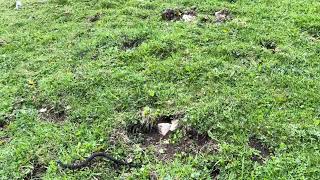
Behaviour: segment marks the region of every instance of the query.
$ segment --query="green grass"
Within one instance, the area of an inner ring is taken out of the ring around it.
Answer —
[[[0,0],[0,39],[6,42],[0,48],[0,123],[5,125],[0,131],[0,179],[22,179],[38,166],[45,167],[41,172],[33,172],[44,179],[112,179],[116,178],[147,179],[152,171],[161,179],[210,179],[214,163],[220,169],[218,179],[320,179],[320,37],[320,4],[318,0],[241,0],[237,1],[225,0],[116,0],[50,0],[46,1],[24,0],[22,10],[14,10],[14,1]],[[185,112],[183,126],[191,126],[200,132],[209,134],[219,147],[218,152],[209,154],[201,153],[185,157],[179,156],[167,162],[158,161],[151,152],[142,150],[138,144],[126,144],[120,137],[116,144],[110,143],[114,129],[123,129],[126,125],[139,120],[138,112],[145,107],[149,107],[155,116],[167,115],[181,111]],[[54,163],[58,159],[68,162],[85,157],[98,150],[106,150],[118,158],[131,157],[144,165],[140,168],[114,170],[110,163],[102,161],[89,168],[76,171],[63,170]],[[198,14],[197,19],[191,23],[180,21],[168,22],[161,19],[161,13],[167,8],[189,9],[196,5]],[[250,159],[258,151],[248,145],[251,136],[257,137],[274,152],[262,165]],[[234,18],[224,23],[200,22],[201,17],[208,15],[214,19],[213,13],[224,8],[230,9]],[[65,121],[51,122],[40,116],[38,110],[44,107],[53,107],[56,115],[65,110]],[[89,22],[87,18],[101,12],[101,18],[95,22]],[[124,47],[136,41],[135,47],[129,50]],[[276,49],[267,49],[268,44],[276,44]]]

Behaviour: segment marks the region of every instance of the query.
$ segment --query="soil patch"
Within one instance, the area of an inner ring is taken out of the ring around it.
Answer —
[[[128,126],[127,130],[128,138],[137,143],[141,144],[143,149],[147,149],[151,148],[154,152],[157,159],[164,161],[172,160],[176,154],[193,155],[199,153],[208,153],[217,152],[218,148],[217,144],[206,134],[200,133],[196,130],[192,128],[181,128],[179,132],[182,137],[172,142],[170,138],[171,134],[178,132],[176,131],[171,131],[164,136],[160,135],[158,128],[158,124],[165,123],[170,123],[176,120],[182,119],[184,116],[184,112],[178,112],[174,114],[164,115],[157,117],[155,121],[151,117],[142,115],[143,122],[155,122],[153,123],[139,123],[133,124]]]
[[[302,27],[302,31],[304,31],[308,33],[312,38],[319,39],[320,37],[320,25],[308,25],[310,26],[306,26]],[[1,40],[0,43],[1,45]]]
[[[39,111],[40,117],[45,120],[52,122],[61,122],[66,120],[67,116],[67,108],[61,105],[51,106],[53,105],[44,105]]]
[[[214,13],[216,20],[217,23],[222,23],[232,19],[232,14],[230,10],[226,9],[221,9],[223,10],[220,10]]]
[[[139,113],[142,119],[142,121],[137,123],[131,124],[127,127],[127,132],[130,134],[139,133],[144,134],[148,134],[152,135],[153,133],[157,134],[158,131],[157,126],[160,123],[171,123],[172,120],[175,120],[180,119],[184,117],[184,113],[182,112],[178,112],[173,114],[167,115],[162,115],[155,118],[155,119],[149,116],[143,114],[143,112],[141,112]]]
[[[149,176],[149,180],[158,180],[159,179],[157,173],[155,172],[150,172]]]
[[[157,129],[151,129],[153,130],[143,133],[130,133],[130,137],[134,139],[140,139],[139,143],[141,143],[143,149],[146,149],[150,147],[154,147],[154,151],[155,155],[159,160],[166,161],[172,160],[176,154],[180,154],[193,155],[199,153],[210,153],[218,151],[218,145],[205,134],[202,134],[193,129],[191,130],[182,130],[184,135],[179,142],[174,143],[170,143],[170,135],[163,136],[158,133]]]
[[[137,47],[142,44],[145,39],[141,38],[138,38],[130,39],[126,37],[122,43],[121,49],[124,50],[128,50],[133,49]]]
[[[215,166],[213,166],[212,170],[210,175],[211,175],[212,180],[214,180],[218,179],[219,173],[220,175],[220,171],[219,166],[218,168],[216,164]]]
[[[7,123],[5,122],[7,121],[1,120],[0,123],[0,130],[4,129]]]
[[[249,146],[252,148],[257,149],[255,150],[259,151],[259,155],[253,155],[252,157],[252,161],[259,162],[257,163],[263,164],[265,159],[269,157],[272,153],[272,152],[268,146],[259,139],[257,137],[253,136],[249,138]]]
[[[172,21],[181,20],[183,12],[181,9],[166,9],[162,14],[162,19],[168,21]]]
[[[148,136],[146,139],[145,144],[142,145],[146,148],[152,145],[156,147],[156,157],[160,160],[165,161],[172,160],[176,154],[194,155],[200,153],[211,153],[217,151],[218,147],[207,135],[204,135],[199,133],[195,130],[191,130],[186,132],[184,137],[178,142],[173,144],[169,142],[168,137],[165,137],[161,139],[158,134],[156,135]]]
[[[3,136],[5,137],[0,137],[0,146],[7,143],[11,141],[11,138],[7,136]]]
[[[87,18],[89,22],[95,22],[99,20],[101,18],[102,14],[100,13],[98,13],[92,16],[90,16]]]
[[[269,40],[263,40],[265,41],[261,41],[260,44],[261,46],[267,49],[272,51],[274,53],[278,51],[277,44],[275,41]]]
[[[45,173],[47,169],[47,167],[46,167],[42,164],[38,162],[35,162],[33,166],[33,169],[22,179],[26,180],[37,179],[41,179],[41,175]]]
[[[197,8],[193,7],[189,10],[187,10],[185,11],[181,9],[173,9],[169,8],[163,11],[162,14],[162,19],[166,21],[176,21],[183,20],[188,22],[192,21],[196,18],[197,14],[196,9]]]

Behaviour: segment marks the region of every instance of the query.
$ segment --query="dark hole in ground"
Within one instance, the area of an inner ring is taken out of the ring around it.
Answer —
[[[253,155],[252,157],[252,161],[259,162],[257,163],[263,164],[265,159],[269,157],[270,156],[272,152],[268,146],[255,136],[253,136],[249,138],[249,146],[252,148],[257,149],[255,150],[259,151],[259,155]]]
[[[214,165],[211,172],[210,177],[211,175],[212,180],[214,180],[218,179],[219,173],[220,175],[220,170],[218,166],[216,165]]]
[[[37,179],[41,179],[41,175],[45,173],[47,169],[47,167],[46,167],[42,164],[36,161],[33,165],[33,169],[22,179],[26,180]]]
[[[66,108],[62,105],[54,105],[56,106],[48,105],[44,105],[39,111],[41,118],[43,118],[45,120],[53,122],[61,122],[66,120],[67,116],[67,112]]]
[[[126,37],[122,43],[121,49],[124,50],[129,50],[137,47],[142,44],[145,39],[143,38],[138,38],[130,39]]]
[[[190,129],[192,130],[186,130],[185,134],[180,141],[173,144],[160,144],[158,143],[157,149],[163,149],[165,153],[159,154],[158,152],[157,157],[160,159],[164,161],[170,160],[174,158],[174,156],[178,153],[182,153],[188,156],[190,155],[194,155],[200,153],[209,153],[216,152],[218,148],[216,144],[207,136],[209,135],[199,133],[194,129]],[[154,142],[156,142],[156,139],[154,139]]]
[[[203,146],[211,140],[209,136],[206,134],[202,134],[195,130],[196,129],[192,129],[188,131],[187,134],[189,138],[190,139],[191,139],[196,142],[197,145],[199,146]]]
[[[191,7],[190,9],[184,12],[184,16],[185,15],[197,16],[197,8],[195,7]]]
[[[94,22],[98,21],[101,17],[101,13],[98,13],[92,16],[90,16],[87,18],[89,22]]]
[[[11,140],[11,138],[7,136],[3,136],[5,137],[0,137],[0,145],[2,145],[10,142]]]
[[[131,126],[128,126],[128,130],[129,136],[133,139],[137,140],[137,142],[141,144],[144,149],[145,149],[151,146],[155,146],[155,156],[160,160],[164,161],[171,160],[178,153],[183,153],[189,155],[196,154],[202,152],[207,153],[211,153],[217,151],[218,147],[214,141],[210,139],[210,137],[206,134],[200,133],[194,129],[182,129],[183,137],[175,143],[169,143],[170,134],[175,132],[169,133],[165,136],[160,135],[156,125],[152,125],[147,127],[144,125],[139,124],[135,124]],[[167,123],[173,120],[183,118],[184,114],[182,113],[175,113],[177,114],[167,115],[161,116],[157,118],[157,123]]]
[[[184,113],[180,112],[177,113],[168,115],[163,115],[158,117],[157,120],[158,123],[169,123],[173,120],[178,119],[180,119],[184,117]]]
[[[91,60],[97,60],[99,56],[99,53],[98,52],[94,52],[91,58]]]
[[[149,173],[149,180],[158,180],[159,178],[156,172],[153,171]]]
[[[163,11],[162,14],[162,19],[166,21],[176,21],[184,19],[184,15],[189,15],[187,16],[193,17],[197,16],[196,7],[193,7],[188,10],[184,11],[181,9],[173,9],[169,8]]]
[[[172,120],[180,119],[184,117],[184,113],[182,112],[177,112],[177,113],[166,115],[162,115],[156,118],[156,120],[152,121],[154,120],[144,121],[143,123],[139,122],[137,123],[129,124],[127,128],[127,132],[132,133],[130,134],[135,133],[150,134],[150,135],[154,134],[158,134],[157,125],[160,123],[171,123]]]
[[[162,13],[162,19],[168,21],[176,20],[180,20],[181,19],[183,15],[183,11],[180,9],[169,9],[171,8],[167,9]]]
[[[5,127],[7,123],[5,120],[0,120],[0,130],[5,128]]]
[[[260,42],[260,45],[265,48],[274,51],[272,52],[276,52],[277,47],[277,43],[275,41],[269,40],[264,40]]]
[[[204,16],[200,18],[200,22],[205,23],[212,21],[211,20],[211,18],[207,15]]]

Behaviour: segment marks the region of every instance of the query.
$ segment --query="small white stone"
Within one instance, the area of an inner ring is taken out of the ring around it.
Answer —
[[[179,120],[175,119],[176,120],[172,120],[171,123],[170,131],[174,131],[178,128],[179,122]]]
[[[67,105],[69,106],[65,106],[67,107],[64,109],[69,110],[71,109],[71,106]]]
[[[159,133],[163,136],[165,136],[170,130],[171,124],[169,123],[159,123],[158,126]]]
[[[42,108],[38,111],[41,113],[43,113],[47,111],[47,108]]]
[[[196,17],[192,15],[188,15],[186,14],[182,16],[182,19],[186,22],[190,22],[194,20],[195,18]]]
[[[130,156],[126,161],[128,163],[134,162],[133,161],[133,160]]]
[[[159,153],[162,154],[166,153],[165,152],[164,149],[160,148],[162,149],[159,149]]]

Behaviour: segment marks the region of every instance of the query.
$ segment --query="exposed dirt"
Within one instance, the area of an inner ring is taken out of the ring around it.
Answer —
[[[212,170],[210,175],[211,175],[212,180],[214,180],[218,179],[218,177],[220,173],[220,171],[219,166],[218,168],[215,164],[215,166],[213,166]]]
[[[0,130],[4,129],[7,123],[6,121],[2,120],[0,122]]]
[[[155,147],[155,154],[158,159],[164,161],[168,161],[174,158],[175,154],[184,154],[191,155],[199,153],[206,153],[217,152],[218,148],[217,144],[208,137],[208,135],[199,133],[195,129],[190,130],[184,130],[184,136],[179,142],[175,143],[169,143],[169,134],[165,136],[160,135],[157,130],[153,130],[143,134],[137,133],[131,134],[131,136],[136,137],[140,136],[142,148],[146,149],[147,148],[153,146]]]
[[[5,137],[0,137],[0,146],[4,144],[9,143],[11,140],[11,138],[7,136],[3,136]]]
[[[255,150],[259,151],[259,155],[253,155],[252,157],[252,161],[259,162],[257,163],[263,164],[265,159],[269,157],[272,153],[271,149],[264,143],[261,140],[254,136],[253,136],[249,138],[249,146],[252,148],[257,149]]]
[[[101,18],[102,14],[100,13],[98,13],[92,16],[90,16],[87,18],[89,22],[95,22],[99,20]]]
[[[200,23],[215,23],[213,22],[220,24],[220,23],[224,23],[233,19],[233,17],[232,12],[228,9],[225,8],[217,11],[212,14],[209,14],[200,16]]]
[[[207,15],[206,15],[202,17],[201,16],[200,21],[202,23],[209,23],[214,22],[211,16]]]
[[[149,180],[158,180],[159,179],[157,173],[155,172],[150,172],[149,176]]]
[[[159,116],[157,122],[160,123],[169,123],[173,120],[178,119],[180,119],[184,117],[184,112],[176,112],[178,113],[167,115],[165,115]]]
[[[128,50],[133,49],[137,47],[142,44],[145,39],[141,38],[130,39],[126,37],[122,43],[121,49],[124,50]]]
[[[166,115],[162,115],[156,118],[155,123],[139,123],[133,124],[128,126],[127,131],[128,136],[125,136],[126,141],[135,141],[135,143],[141,144],[143,149],[147,149],[150,147],[154,147],[154,152],[156,157],[160,160],[165,161],[172,160],[176,154],[180,154],[189,155],[200,153],[209,153],[217,151],[218,147],[216,143],[206,134],[199,133],[197,130],[190,128],[181,128],[182,138],[175,140],[174,144],[170,139],[171,134],[176,133],[171,131],[163,137],[158,130],[157,124],[162,123],[170,123],[174,120],[178,120],[184,118],[184,112],[177,112],[177,113]],[[143,122],[153,121],[151,117],[147,117],[142,115]]]
[[[277,47],[277,43],[275,41],[269,40],[263,40],[265,41],[261,41],[260,44],[261,46],[267,49],[272,51],[274,53],[279,51],[279,49]]]
[[[168,21],[172,21],[181,20],[183,13],[183,11],[179,9],[166,9],[162,14],[162,19]]]
[[[316,39],[319,39],[320,37],[320,26],[318,25],[319,26],[315,26],[317,25],[309,27],[307,29],[308,34],[312,37]]]
[[[230,10],[226,9],[221,9],[223,10],[220,10],[214,13],[216,20],[217,23],[222,23],[232,19],[232,14]]]
[[[138,113],[141,117],[142,121],[134,124],[130,124],[127,128],[127,132],[131,133],[136,133],[149,134],[156,133],[158,132],[157,128],[157,124],[162,123],[171,123],[172,120],[180,119],[184,117],[184,112],[177,112],[173,114],[167,115],[162,115],[153,120],[153,118],[149,116],[143,114],[143,111],[142,111]]]
[[[170,9],[170,8],[163,11],[162,15],[162,19],[166,21],[176,21],[183,20],[189,22],[194,20],[197,15],[196,9],[197,8],[193,7],[188,10],[185,11],[181,9]]]
[[[40,117],[45,120],[52,122],[62,122],[66,120],[67,116],[67,111],[66,107],[65,107],[61,105],[51,106],[53,105],[44,105],[39,111]]]
[[[156,136],[151,136],[152,140],[147,143],[146,146],[154,145],[155,146],[157,150],[163,150],[163,152],[159,151],[155,153],[159,160],[166,161],[173,159],[176,154],[181,154],[192,155],[200,153],[208,153],[215,152],[218,150],[218,146],[206,135],[200,134],[196,131],[195,130],[191,130],[186,132],[185,136],[178,142],[174,144],[168,143],[167,138],[165,137],[162,142],[158,140],[160,138]],[[152,142],[153,144],[149,143]]]
[[[42,164],[38,162],[35,162],[33,166],[33,169],[22,179],[26,180],[37,179],[41,179],[41,175],[46,172],[47,168],[48,167],[46,167]]]

